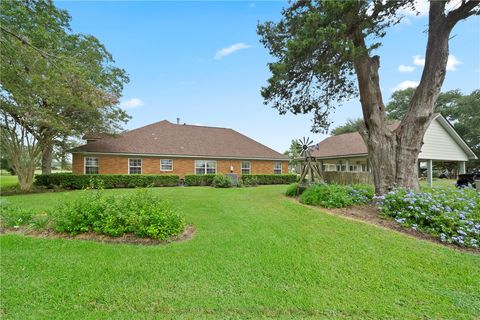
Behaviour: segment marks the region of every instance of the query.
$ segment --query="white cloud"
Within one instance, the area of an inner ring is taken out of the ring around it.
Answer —
[[[415,69],[415,67],[411,66],[403,65],[403,64],[398,67],[398,71],[404,73],[409,73],[414,71]]]
[[[416,0],[415,2],[414,9],[409,7],[410,8],[406,8],[399,11],[400,13],[406,16],[423,16],[428,15],[429,9],[429,2],[426,0]]]
[[[448,71],[456,71],[459,64],[462,64],[462,62],[452,54],[451,53],[448,57],[448,59],[446,69]],[[419,55],[417,55],[413,57],[413,63],[416,65],[420,66],[424,66],[425,64],[425,58]]]
[[[450,54],[448,58],[448,60],[446,68],[447,71],[455,71],[457,70],[456,66],[462,63],[462,62],[457,59],[453,54]]]
[[[403,90],[407,89],[408,88],[413,88],[417,87],[419,83],[415,81],[407,80],[398,84],[398,85],[391,89],[392,91]]]
[[[133,99],[126,100],[120,103],[120,107],[124,109],[131,109],[143,106],[144,104],[144,103],[141,99],[137,98],[131,98]]]
[[[424,66],[425,64],[425,57],[424,59],[421,55],[417,55],[413,57],[413,63],[418,66]]]
[[[216,53],[215,58],[217,60],[229,55],[239,50],[244,49],[250,48],[251,46],[244,43],[236,43],[238,44],[234,44],[228,47],[223,48]]]

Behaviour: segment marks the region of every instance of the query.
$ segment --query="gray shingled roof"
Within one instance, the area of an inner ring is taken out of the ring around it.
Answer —
[[[223,128],[177,124],[165,120],[123,133],[115,137],[104,138],[81,146],[71,150],[72,153],[81,153],[85,152],[94,153],[146,154],[155,155],[188,156],[199,156],[253,159],[288,159],[288,157],[271,149],[260,143],[231,129]]]

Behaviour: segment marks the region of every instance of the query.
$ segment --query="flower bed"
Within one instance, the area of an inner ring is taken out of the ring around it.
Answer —
[[[140,238],[150,238],[158,240],[165,240],[173,236],[179,235],[185,228],[185,221],[182,214],[173,207],[170,201],[166,200],[155,194],[150,189],[138,189],[133,192],[122,195],[107,194],[101,190],[83,190],[81,195],[77,198],[59,203],[56,207],[45,215],[35,216],[31,211],[8,205],[2,205],[0,215],[0,226],[10,228],[17,228],[25,226],[38,230],[52,229],[57,232],[74,235],[88,232],[115,237],[119,237],[125,234],[132,234]]]
[[[470,189],[434,188],[426,192],[418,192],[402,189],[398,189],[390,192],[384,196],[376,197],[380,209],[384,215],[394,218],[397,223],[410,228],[423,231],[438,237],[443,242],[456,244],[461,246],[478,248],[480,244],[480,195],[477,191]]]
[[[331,184],[318,184],[310,187],[303,191],[300,197],[300,202],[311,205],[321,206],[327,208],[339,208],[354,205],[360,205],[369,203],[372,200],[374,192],[372,187],[368,185],[355,185],[347,186]],[[287,191],[287,195],[292,196],[296,194],[296,188],[299,186],[291,185]]]

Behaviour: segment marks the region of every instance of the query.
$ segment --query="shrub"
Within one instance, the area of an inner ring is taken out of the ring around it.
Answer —
[[[106,195],[103,191],[91,190],[85,190],[81,196],[71,201],[65,202],[56,207],[51,213],[52,224],[56,231],[74,234],[90,231],[111,236],[121,236],[125,233],[133,233],[140,237],[147,237],[162,240],[174,235],[178,235],[185,228],[185,221],[181,214],[174,210],[171,203],[159,197],[147,189],[139,189],[132,193],[120,196]]]
[[[327,208],[337,208],[349,206],[356,204],[365,204],[371,202],[373,195],[373,187],[364,185],[358,185],[346,186],[331,184],[318,184],[304,190],[300,197],[300,202],[304,203],[304,204],[320,206]]]
[[[213,174],[193,174],[191,175],[186,175],[185,178],[185,185],[190,186],[211,186],[214,178],[217,175]]]
[[[213,180],[212,182],[212,186],[216,188],[228,188],[232,187],[232,178],[226,175],[216,175]]]
[[[33,213],[29,210],[10,205],[2,205],[0,208],[0,226],[9,228],[13,227],[17,227],[29,224],[33,217]]]
[[[177,186],[180,182],[178,175],[90,175],[88,174],[84,175],[64,173],[55,173],[53,174],[46,174],[36,175],[35,180],[35,184],[38,186],[44,186],[50,188],[83,189],[88,187],[93,188],[122,188],[145,187],[154,186],[152,187]]]
[[[242,175],[241,179],[242,179],[245,184],[247,184],[247,181],[251,180],[252,178],[256,178],[257,182],[257,184],[261,185],[282,184],[290,184],[296,182],[297,178],[297,176],[293,174],[254,174],[252,175]]]
[[[472,189],[433,188],[423,192],[418,192],[402,189],[397,189],[390,192],[384,196],[376,197],[381,211],[384,215],[394,218],[396,222],[404,226],[423,231],[438,237],[442,242],[453,243],[462,246],[479,248],[480,242],[480,193]]]
[[[239,179],[243,184],[245,186],[250,187],[254,187],[258,185],[258,180],[256,176],[248,175],[242,175],[241,179]]]
[[[286,193],[285,191],[286,196],[293,197],[297,196],[298,188],[298,183],[291,183],[287,188]]]

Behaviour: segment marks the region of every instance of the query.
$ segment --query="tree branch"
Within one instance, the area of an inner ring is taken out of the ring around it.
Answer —
[[[475,14],[479,14],[480,10],[474,10],[476,6],[480,8],[480,2],[477,0],[471,0],[469,1],[462,1],[462,4],[456,9],[449,12],[446,18],[447,24],[451,27],[455,26],[455,24],[459,21],[468,17]]]

